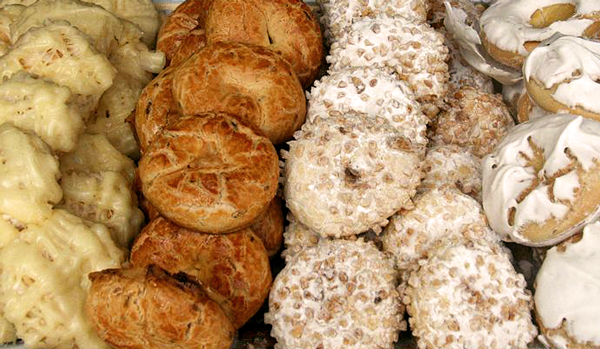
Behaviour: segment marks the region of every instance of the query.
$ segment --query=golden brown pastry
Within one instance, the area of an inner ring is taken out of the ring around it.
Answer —
[[[277,152],[270,141],[230,115],[222,113],[208,113],[197,116],[182,117],[168,126],[163,131],[148,148],[139,163],[139,172],[144,196],[151,202],[162,215],[179,225],[203,232],[216,233],[231,232],[248,226],[261,214],[265,211],[269,203],[274,197],[277,189],[279,172]]]
[[[288,141],[305,120],[306,104],[303,90],[290,64],[274,51],[260,46],[236,43],[221,42],[209,45],[196,53],[176,69],[173,78],[173,95],[181,113],[185,115],[189,115],[212,111],[220,111],[230,113],[255,126],[275,144]]]
[[[283,208],[283,202],[279,197],[275,197],[270,203],[267,211],[257,218],[255,222],[249,227],[257,237],[262,240],[269,256],[270,257],[274,256],[279,250],[283,242],[284,219]]]
[[[211,298],[217,301],[226,312],[231,315],[235,327],[239,328],[249,320],[260,308],[267,297],[272,281],[268,256],[262,242],[248,228],[234,233],[217,235],[199,233],[190,229],[182,228],[160,217],[148,224],[136,240],[131,250],[131,263],[138,268],[154,264],[174,275],[182,273],[188,278],[200,284]]]
[[[115,348],[140,349],[196,348],[213,349],[227,349],[232,344],[235,330],[230,320],[221,307],[207,296],[197,284],[173,278],[157,267],[126,269],[109,269],[89,274],[92,285],[86,301],[86,310],[99,336]]]

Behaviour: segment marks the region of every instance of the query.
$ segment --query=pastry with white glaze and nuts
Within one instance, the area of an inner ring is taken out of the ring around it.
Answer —
[[[316,348],[328,349],[377,348],[392,349],[400,331],[405,329],[406,324],[403,320],[403,307],[397,290],[398,276],[393,260],[370,243],[359,240],[355,241],[331,240],[303,250],[297,254],[276,277],[269,299],[269,312],[265,314],[265,322],[272,325],[271,335],[277,339],[276,349],[297,348],[309,349]]]

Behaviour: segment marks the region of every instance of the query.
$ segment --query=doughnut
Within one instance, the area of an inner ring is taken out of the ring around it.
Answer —
[[[598,218],[600,205],[600,175],[598,171],[600,164],[600,122],[569,114],[553,114],[517,125],[507,135],[494,151],[484,159],[482,177],[483,193],[483,206],[491,228],[502,236],[505,241],[512,241],[531,246],[548,246],[553,245],[569,237],[581,229],[583,225]]]
[[[467,16],[466,20],[468,25],[471,25],[478,20],[485,9],[485,7],[470,0],[430,0],[430,6],[427,18],[427,23],[438,30],[444,31],[444,21],[446,14],[445,2],[447,2],[451,7],[460,9],[460,10],[464,11]]]
[[[528,115],[531,105],[525,84],[523,78],[519,82],[512,85],[502,85],[502,96],[505,103],[514,120],[518,123],[521,123],[529,120]]]
[[[284,239],[284,249],[281,254],[281,257],[289,264],[294,256],[304,249],[307,248],[316,246],[322,239],[320,235],[298,221],[292,214],[287,214],[287,220],[288,224],[286,226],[283,233]]]
[[[307,121],[312,122],[317,116],[326,117],[330,115],[342,115],[350,111],[366,114],[370,117],[388,121],[397,131],[421,144],[426,145],[428,141],[426,131],[428,119],[422,112],[420,106],[410,88],[403,82],[387,74],[381,69],[364,67],[365,68],[345,68],[325,76],[315,82],[314,86],[307,95],[308,104],[307,113]]]
[[[202,234],[190,229],[182,228],[160,217],[150,222],[142,231],[131,248],[131,264],[135,267],[146,267],[156,265],[172,275],[183,274],[192,281],[202,286],[203,290],[229,314],[236,329],[245,324],[260,308],[267,298],[272,279],[267,253],[260,239],[249,229],[243,229],[230,234]]]
[[[411,198],[415,193],[422,176],[421,164],[424,153],[424,147],[414,140],[397,133],[395,129],[384,123],[379,123],[360,114],[348,113],[343,116],[330,116],[326,118],[317,118],[311,123],[306,123],[289,144],[289,152],[281,153],[285,161],[284,170],[284,195],[288,209],[299,221],[324,237],[340,237],[360,234],[370,229],[380,233],[382,225],[387,224],[387,218],[400,209],[412,206]]]
[[[318,20],[308,5],[300,0],[203,0],[181,5],[168,17],[159,34],[157,46],[159,50],[165,50],[169,59],[177,55],[177,61],[181,62],[191,54],[206,45],[222,41],[259,45],[270,49],[280,54],[290,63],[304,87],[310,86],[318,74],[324,55],[321,32]],[[185,54],[179,54],[179,50],[186,50]]]
[[[373,18],[382,16],[395,17],[401,16],[417,22],[425,22],[430,5],[428,0],[380,0],[376,1],[350,0],[317,0],[321,10],[321,15],[320,20],[324,27],[324,35],[328,43],[331,44],[344,36],[354,22],[359,21],[364,18]]]
[[[476,156],[483,157],[492,151],[514,125],[514,121],[500,95],[488,94],[466,86],[460,89],[446,100],[447,105],[434,121],[431,126],[431,139],[434,144],[454,144],[467,148]]]
[[[269,203],[275,196],[278,184],[279,170],[278,157],[274,147],[270,141],[233,117],[222,113],[208,113],[195,116],[181,117],[164,129],[147,150],[139,163],[139,172],[143,194],[161,214],[178,225],[203,232],[218,233],[230,232],[251,225],[256,218],[265,211]]]
[[[275,256],[280,249],[283,242],[284,219],[283,206],[284,205],[281,199],[276,196],[270,202],[267,210],[253,222],[249,228],[262,242],[270,258],[271,257]]]
[[[180,349],[204,348],[209,349],[228,349],[233,343],[235,330],[226,313],[197,284],[171,277],[158,267],[152,266],[148,268],[108,269],[88,274],[92,285],[88,293],[86,303],[86,311],[99,336],[113,348]]]
[[[173,74],[172,93],[181,114],[190,115],[213,111],[225,112],[233,114],[256,127],[268,137],[275,145],[289,140],[294,132],[301,126],[305,119],[306,105],[304,92],[290,64],[274,51],[259,46],[237,43],[221,42],[209,45],[196,53],[177,68]]]
[[[538,106],[547,111],[553,113],[565,112],[580,115],[600,121],[600,102],[597,97],[600,93],[600,86],[597,79],[600,74],[600,42],[571,36],[560,36],[550,41],[545,45],[540,45],[531,52],[525,61],[523,68],[525,83],[528,93]]]
[[[330,64],[330,73],[349,67],[376,67],[395,73],[400,80],[406,81],[421,104],[425,114],[431,117],[437,113],[438,100],[446,94],[448,77],[448,67],[446,63],[448,49],[444,44],[444,36],[425,23],[417,23],[401,17],[395,18],[364,18],[354,23],[343,37],[331,45],[330,54],[326,59]]]
[[[542,340],[551,348],[600,349],[600,319],[598,315],[600,311],[600,285],[598,281],[600,277],[600,224],[596,222],[585,227],[581,236],[577,235],[547,251],[546,257],[536,277],[534,298],[535,302],[535,313],[540,329]]]
[[[432,147],[428,149],[423,163],[423,171],[425,175],[420,184],[417,188],[417,192],[424,192],[438,187],[447,186],[452,186],[457,188],[463,193],[472,197],[481,203],[482,180],[481,177],[481,160],[466,149],[462,147],[450,144],[451,145],[440,145]]]
[[[482,44],[486,51],[497,61],[513,68],[520,69],[526,57],[541,42],[551,37],[556,33],[581,37],[600,38],[600,2],[593,0],[538,0],[534,1],[522,0],[499,0],[486,9],[480,18],[480,35]]]
[[[505,348],[524,349],[535,339],[538,332],[531,319],[532,298],[522,275],[516,273],[510,261],[510,253],[499,244],[482,240],[457,243],[450,240],[431,251],[429,259],[422,262],[418,270],[411,274],[403,301],[407,304],[410,326],[420,349],[478,348],[501,349]]]
[[[292,348],[303,349],[322,348],[326,349],[345,348],[381,348],[392,349],[400,331],[406,328],[403,319],[404,311],[396,288],[398,281],[398,273],[391,258],[377,249],[373,244],[359,240],[355,241],[331,240],[303,250],[294,257],[276,277],[269,298],[269,310],[265,315],[265,323],[272,325],[271,335],[276,339],[275,349]]]
[[[418,266],[419,261],[427,258],[433,247],[442,239],[451,237],[458,239],[468,238],[475,239],[486,239],[492,241],[499,241],[499,237],[488,228],[486,219],[480,204],[470,197],[451,187],[434,188],[414,197],[414,209],[406,211],[402,210],[392,216],[388,225],[383,230],[383,249],[395,255],[398,268],[402,270],[411,270]]]

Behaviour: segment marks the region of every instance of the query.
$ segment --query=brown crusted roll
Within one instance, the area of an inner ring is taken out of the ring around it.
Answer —
[[[294,131],[298,129],[305,120],[306,104],[303,89],[289,63],[275,52],[266,48],[254,45],[221,42],[207,46],[178,67],[173,77],[173,94],[182,114],[189,115],[212,111],[228,112],[257,127],[275,144],[281,143],[290,139]]]
[[[177,8],[162,27],[158,37],[158,49],[165,52],[172,64],[178,64],[206,45],[221,41],[254,44],[269,48],[281,54],[292,66],[304,87],[311,85],[318,73],[323,57],[322,37],[318,21],[308,5],[299,0],[189,0]]]
[[[185,116],[170,124],[148,148],[139,163],[139,172],[144,196],[156,207],[161,214],[179,225],[203,232],[222,233],[234,231],[250,225],[266,208],[275,195],[277,189],[279,172],[277,152],[270,141],[231,116],[223,113],[208,113],[197,116]]]
[[[172,86],[174,69],[170,67],[164,70],[149,83],[143,90],[139,98],[135,111],[135,115],[134,124],[141,150],[143,153],[150,143],[162,130],[169,122],[180,116],[173,98],[171,86]]]
[[[257,218],[255,222],[249,227],[257,237],[262,240],[269,256],[270,257],[274,256],[279,250],[283,242],[284,218],[282,201],[279,197],[275,197],[270,203],[267,211]]]
[[[211,300],[196,284],[175,279],[156,267],[127,269],[112,269],[91,273],[89,277],[92,283],[86,302],[86,310],[99,336],[115,348],[139,349],[170,348],[182,349],[186,348],[225,349],[229,348],[233,341],[235,330],[229,318],[217,303]]]
[[[248,229],[229,234],[216,235],[199,233],[195,231],[177,226],[163,218],[159,217],[148,224],[136,240],[131,250],[131,261],[134,266],[141,267],[154,264],[173,274],[182,273],[204,287],[208,295],[219,303],[232,317],[234,325],[237,329],[247,322],[260,308],[267,297],[272,281],[268,256],[260,240]]]

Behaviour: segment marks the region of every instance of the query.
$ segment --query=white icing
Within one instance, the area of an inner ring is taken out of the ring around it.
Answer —
[[[579,162],[584,170],[588,170],[600,157],[600,122],[568,114],[553,114],[515,126],[494,151],[483,160],[483,205],[491,227],[506,240],[526,241],[518,233],[521,226],[529,222],[542,222],[551,217],[562,218],[567,211],[568,206],[551,200],[544,178],[551,176],[572,162],[565,152],[566,147]],[[543,152],[545,162],[541,171],[537,173],[530,167],[526,167],[526,162],[523,155],[530,157],[533,153],[527,140],[529,136]],[[516,199],[537,177],[542,183],[521,202],[517,204]],[[559,180],[559,184],[566,183],[571,189],[575,187],[575,177],[568,176]],[[511,208],[516,209],[514,226],[508,225],[508,215]],[[569,195],[559,191],[559,196],[564,197]]]
[[[536,283],[535,303],[537,312],[546,328],[553,329],[559,327],[564,319],[566,333],[580,343],[591,342],[596,346],[600,345],[600,316],[600,254],[600,223],[595,223],[585,227],[582,239],[576,243],[568,244],[564,252],[559,252],[556,247],[549,250],[545,260],[537,276]],[[557,336],[547,336],[547,340],[561,348],[567,348],[566,340]]]
[[[553,193],[555,198],[559,200],[567,200],[573,202],[575,198],[574,194],[576,189],[580,187],[577,173],[574,171],[570,172],[557,178],[556,178],[553,189]]]
[[[540,45],[530,53],[525,62],[523,68],[525,78],[529,81],[533,77],[549,89],[558,84],[557,90],[551,95],[555,100],[564,105],[573,108],[578,106],[591,112],[600,113],[600,99],[595,97],[600,95],[600,86],[597,82],[600,78],[600,42],[569,36],[561,36],[552,40],[546,45]]]
[[[529,41],[542,41],[549,38],[557,32],[567,35],[581,36],[587,27],[594,23],[594,20],[581,18],[582,15],[596,11],[600,11],[600,2],[593,0],[538,0],[534,1],[524,0],[498,0],[483,13],[480,19],[481,29],[485,34],[488,40],[502,50],[519,53],[524,56],[528,53],[523,44]],[[544,28],[534,28],[529,22],[532,15],[536,10],[556,4],[571,4],[575,6],[575,15],[568,20],[555,22]]]

